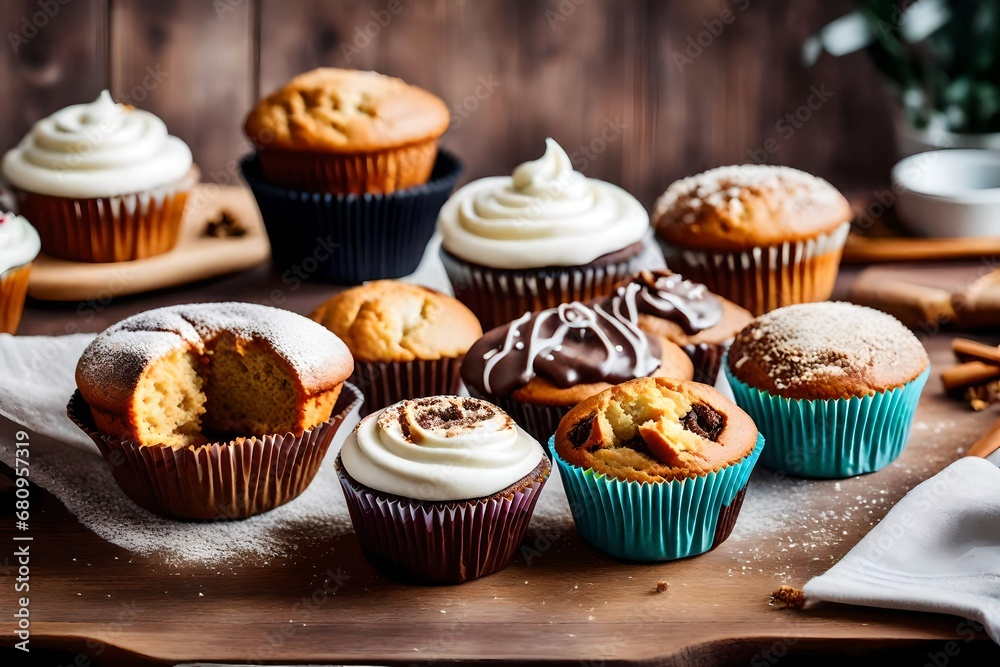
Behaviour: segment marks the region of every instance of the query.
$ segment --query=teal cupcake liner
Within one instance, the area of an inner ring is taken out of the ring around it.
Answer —
[[[907,442],[913,418],[922,389],[930,373],[930,366],[914,380],[894,389],[868,396],[845,399],[790,399],[753,388],[735,377],[724,359],[723,366],[737,404],[748,413],[769,443],[761,458],[761,464],[769,469],[798,477],[839,479],[880,470],[898,457]]]
[[[639,561],[669,561],[705,553],[719,545],[732,531],[750,475],[764,446],[764,437],[759,435],[754,451],[736,463],[704,476],[657,483],[625,481],[568,463],[559,456],[554,444],[554,435],[549,441],[549,448],[558,466],[576,526],[583,539],[594,548],[617,558]]]

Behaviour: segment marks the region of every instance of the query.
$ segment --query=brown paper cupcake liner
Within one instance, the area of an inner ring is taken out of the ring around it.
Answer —
[[[698,250],[665,248],[668,266],[691,280],[705,284],[709,290],[738,304],[757,316],[783,306],[826,300],[832,293],[844,244],[849,230],[849,223],[845,223],[833,232],[804,241],[790,242],[775,246],[753,248],[749,251],[716,253]]]
[[[366,557],[376,567],[391,576],[433,583],[459,583],[494,573],[508,564],[522,542],[540,493],[551,471],[547,458],[509,493],[502,492],[483,499],[448,502],[425,502],[381,493],[354,480],[344,469],[338,456],[336,466],[356,534]]]
[[[574,406],[538,405],[521,402],[509,397],[502,397],[481,394],[474,387],[467,387],[470,396],[485,400],[496,405],[513,418],[516,423],[530,435],[543,444],[548,442],[555,432],[560,421]],[[543,447],[549,456],[548,448]]]
[[[437,156],[437,137],[430,140],[378,152],[349,154],[297,151],[263,148],[259,152],[261,167],[266,178],[272,183],[290,188],[312,192],[338,194],[388,193],[427,183]]]
[[[730,536],[734,529],[744,501],[749,482],[740,490],[729,505],[723,505],[719,512],[711,550],[713,550],[723,543]]]
[[[193,447],[148,446],[102,434],[96,428],[89,406],[77,390],[68,404],[68,415],[95,443],[110,466],[112,474],[124,493],[138,505],[152,512],[169,518],[203,520],[241,519],[273,509],[299,496],[315,477],[334,436],[351,409],[361,402],[361,393],[346,382],[329,420],[299,435],[291,433],[251,437]]]
[[[722,360],[729,345],[725,344],[703,343],[689,344],[682,347],[692,361],[694,368],[694,381],[712,386],[716,384],[721,367]]]
[[[610,295],[618,282],[642,268],[649,259],[642,241],[618,251],[602,256],[587,265],[517,270],[497,269],[467,262],[442,248],[440,255],[456,297],[472,311],[480,321],[485,331],[511,321],[529,311],[538,311],[574,301],[587,302]]]
[[[39,234],[43,251],[52,256],[71,261],[101,263],[128,261],[160,255],[173,249],[178,240],[185,206],[190,191],[199,180],[200,171],[193,166],[186,176],[176,183],[149,191],[101,198],[65,198],[19,190],[15,190],[18,212],[32,222]]]
[[[0,274],[0,333],[14,334],[18,327],[23,311],[29,281],[31,266],[30,262],[21,266],[12,268]]]
[[[407,362],[367,362],[355,360],[355,369],[350,381],[364,394],[364,401],[360,410],[361,417],[405,399],[442,395],[453,395],[457,393],[460,385],[459,372],[464,355],[456,358],[443,358],[436,360],[415,360]]]

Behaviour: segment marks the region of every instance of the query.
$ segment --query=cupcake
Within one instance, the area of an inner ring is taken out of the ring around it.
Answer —
[[[506,566],[520,545],[539,495],[551,469],[541,445],[521,429],[500,408],[478,399],[442,396],[403,401],[364,418],[345,442],[336,463],[354,528],[365,556],[377,567],[391,575],[438,583],[457,583],[491,574]]]
[[[190,148],[180,139],[169,135],[162,121],[149,112],[113,102],[109,92],[103,91],[94,103],[70,106],[36,123],[26,137],[3,157],[2,172],[15,194],[19,213],[30,219],[37,229],[45,253],[66,260],[85,262],[116,262],[146,258],[167,252],[176,245],[189,192],[199,180],[199,171],[193,164]]]
[[[682,349],[665,339],[646,335],[638,326],[634,301],[614,297],[609,304],[589,307],[579,303],[566,304],[536,313],[526,313],[509,324],[491,330],[471,347],[461,367],[461,376],[470,394],[490,401],[511,414],[520,426],[541,442],[547,442],[566,413],[579,402],[616,384],[639,377],[660,376],[689,380],[694,376],[692,363]]]
[[[441,100],[427,92],[393,78],[370,72],[320,68],[294,78],[287,86],[258,103],[249,115],[243,128],[258,150],[241,162],[242,173],[255,197],[269,237],[273,262],[288,282],[305,280],[351,285],[377,279],[402,277],[415,271],[434,232],[437,215],[455,186],[461,166],[453,156],[437,149],[437,141],[450,122],[449,112]]]
[[[209,520],[243,518],[269,510],[295,498],[309,485],[319,468],[333,437],[349,412],[361,402],[360,392],[345,382],[352,370],[351,353],[334,334],[304,317],[275,308],[243,303],[204,303],[161,308],[131,316],[102,332],[85,348],[76,368],[77,389],[68,406],[68,415],[97,445],[124,493],[144,509],[172,518]]]
[[[24,306],[32,263],[39,253],[40,243],[37,231],[22,217],[0,212],[0,333],[14,334],[20,321]]]
[[[595,548],[618,558],[643,561],[666,561],[700,554],[719,546],[731,533],[742,505],[746,486],[764,442],[749,416],[713,388],[703,384],[663,378],[640,378],[607,389],[581,402],[564,417],[550,443],[580,536]]]
[[[720,167],[673,183],[659,199],[654,211],[654,225],[670,267],[757,315],[785,305],[826,300],[831,294],[853,214],[847,200],[826,181],[792,168],[762,165]]]
[[[388,193],[426,183],[434,166],[438,140],[450,124],[450,114],[444,102],[433,94],[395,78],[373,72],[331,68],[320,68],[296,76],[283,87],[257,103],[246,119],[243,130],[257,148],[264,177],[272,183],[301,191],[338,194]]]
[[[737,403],[750,414],[768,442],[761,461],[767,468],[802,477],[843,478],[880,470],[898,456],[905,445],[919,397],[930,371],[928,356],[917,337],[892,316],[876,310],[847,303],[823,303],[788,306],[759,317],[738,334],[729,351],[725,369]]]
[[[635,303],[631,307],[638,312],[638,326],[646,332],[669,340],[682,348],[693,361],[695,381],[712,385],[716,382],[724,353],[735,335],[753,319],[750,313],[741,307],[708,291],[705,285],[687,280],[669,270],[647,270],[638,273],[620,283],[615,290],[615,296]]]
[[[361,412],[362,416],[405,399],[458,393],[460,364],[470,346],[483,335],[475,315],[454,298],[422,286],[388,280],[370,282],[339,293],[319,306],[310,317],[329,329],[346,343],[356,361],[351,382],[361,389],[365,397]]]
[[[438,224],[442,238],[442,260],[456,296],[474,312],[486,330],[511,321],[528,311],[538,311],[574,301],[588,301],[609,295],[615,283],[638,269],[643,262],[643,241],[649,232],[648,215],[640,203],[622,188],[575,172],[570,158],[554,140],[546,139],[546,152],[540,159],[519,165],[510,176],[487,177],[470,183],[458,190],[441,209]]]

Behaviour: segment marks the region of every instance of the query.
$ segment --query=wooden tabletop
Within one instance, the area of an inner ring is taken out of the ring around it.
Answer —
[[[236,566],[171,566],[153,557],[141,557],[106,542],[82,527],[52,495],[34,491],[31,587],[32,650],[49,664],[171,664],[201,661],[217,663],[401,664],[485,660],[495,664],[554,663],[629,665],[823,664],[828,657],[850,655],[853,663],[924,664],[954,643],[959,655],[947,664],[998,664],[1000,649],[981,634],[971,639],[964,621],[955,617],[824,604],[802,612],[769,605],[769,594],[782,583],[800,586],[843,556],[908,489],[955,458],[996,420],[996,413],[974,413],[945,398],[933,376],[921,400],[912,439],[898,462],[876,474],[842,481],[802,482],[756,470],[748,495],[748,507],[757,488],[805,511],[814,528],[794,522],[763,535],[751,530],[755,518],[744,513],[732,538],[710,554],[668,564],[627,564],[600,554],[581,541],[571,523],[549,535],[529,534],[530,562],[520,555],[501,573],[457,587],[417,587],[380,577],[364,560],[352,535],[301,549],[292,556]],[[53,334],[100,329],[132,312],[181,301],[236,299],[270,302],[305,313],[334,288],[304,284],[293,289],[265,267],[209,284],[103,304],[29,304],[21,334]],[[948,334],[926,338],[935,370],[952,364]],[[836,515],[837,539],[815,540],[809,534]],[[11,544],[10,496],[3,501],[0,541]],[[12,595],[13,559],[7,554],[2,567],[4,596]],[[13,645],[12,626],[5,612],[0,643]],[[22,664],[23,654],[0,651],[2,664]],[[813,539],[812,549],[797,548],[796,541]],[[670,583],[665,593],[653,592],[660,580]],[[841,291],[852,276],[843,276]]]

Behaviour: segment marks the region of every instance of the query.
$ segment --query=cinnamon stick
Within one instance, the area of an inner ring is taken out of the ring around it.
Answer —
[[[1000,365],[985,363],[981,361],[968,361],[941,372],[941,379],[945,392],[950,395],[959,396],[961,391],[967,387],[981,385],[996,380],[1000,380]]]
[[[966,454],[969,456],[975,456],[984,458],[1000,449],[1000,421],[998,421],[971,446]]]
[[[978,361],[993,364],[1000,365],[1000,348],[995,347],[967,339],[955,338],[952,342],[952,349],[958,359],[963,362]]]

